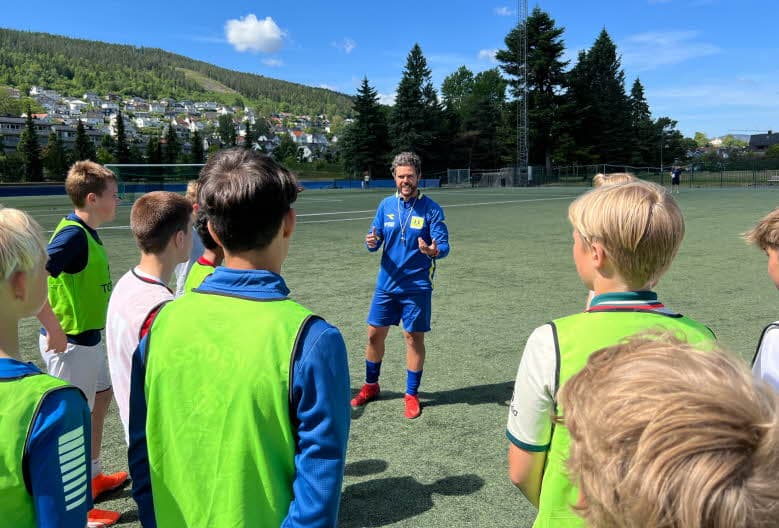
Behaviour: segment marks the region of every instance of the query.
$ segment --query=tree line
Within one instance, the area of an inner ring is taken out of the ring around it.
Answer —
[[[379,104],[376,91],[365,77],[354,98],[354,122],[345,132],[340,151],[347,171],[356,174],[371,173],[374,177],[389,176],[388,165],[391,154],[412,149],[420,154],[427,173],[452,168],[488,169],[516,164],[517,107],[521,97],[527,93],[529,149],[529,164],[550,170],[553,165],[617,164],[644,166],[668,165],[696,147],[695,141],[685,137],[676,128],[677,122],[669,117],[653,118],[640,79],[635,79],[628,94],[617,46],[604,28],[590,48],[579,53],[575,65],[563,60],[565,47],[562,37],[564,32],[549,14],[536,7],[528,18],[510,31],[504,40],[505,47],[495,54],[498,67],[475,74],[464,66],[447,76],[441,85],[440,100],[432,83],[430,70],[418,43],[409,52],[392,109]],[[519,61],[520,44],[524,35],[528,40],[526,69]]]

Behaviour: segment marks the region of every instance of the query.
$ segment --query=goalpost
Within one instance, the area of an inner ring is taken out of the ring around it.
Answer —
[[[145,193],[158,190],[163,190],[177,192],[182,192],[186,190],[187,181],[197,179],[204,164],[106,164],[105,166],[117,176],[120,194],[123,200],[133,201],[139,196]]]

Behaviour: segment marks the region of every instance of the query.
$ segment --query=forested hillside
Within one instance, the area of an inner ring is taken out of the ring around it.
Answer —
[[[176,99],[207,99],[233,103],[238,94],[264,115],[277,111],[288,111],[298,114],[350,115],[352,106],[350,97],[330,90],[306,86],[257,75],[230,70],[158,49],[111,44],[47,34],[0,29],[0,86],[9,85],[26,91],[35,84],[67,95],[81,97],[86,91],[138,96],[149,99],[169,97]],[[237,94],[215,89],[220,83]]]

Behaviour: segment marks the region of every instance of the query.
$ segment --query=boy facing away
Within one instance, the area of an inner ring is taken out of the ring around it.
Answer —
[[[768,258],[768,274],[775,286],[779,289],[779,207],[761,219],[753,229],[743,235],[748,242],[756,245],[765,252]],[[767,325],[761,334],[753,361],[753,372],[755,376],[768,382],[775,390],[779,391],[779,321]]]
[[[571,434],[569,469],[580,488],[580,500],[576,509],[592,527],[691,528],[740,528],[776,526],[779,518],[779,396],[763,383],[753,379],[743,362],[721,350],[703,351],[667,335],[645,334],[593,353],[584,367],[561,388],[560,399],[565,414],[561,419]]]
[[[584,366],[590,354],[645,329],[656,328],[668,330],[693,343],[713,343],[715,337],[708,328],[666,308],[648,288],[657,282],[670,265],[683,239],[684,224],[681,212],[666,190],[652,182],[637,181],[593,190],[576,199],[569,208],[569,219],[573,227],[573,256],[577,271],[585,286],[596,292],[590,306],[585,312],[562,318],[537,328],[528,338],[518,370],[507,425],[507,435],[510,441],[508,457],[510,479],[539,510],[534,527],[585,526],[571,508],[577,503],[578,492],[567,476],[565,461],[568,456],[569,435],[564,425],[553,426],[551,415],[564,413],[558,402],[558,392],[568,379]]]
[[[296,180],[287,170],[259,152],[238,148],[221,151],[210,158],[200,175],[199,201],[208,218],[208,228],[215,241],[224,249],[225,261],[198,288],[162,307],[134,355],[131,393],[129,462],[133,479],[133,492],[143,527],[193,526],[335,527],[337,522],[350,418],[348,365],[344,341],[337,329],[289,298],[290,292],[280,274],[295,227]]]
[[[39,225],[22,211],[0,207],[0,498],[0,524],[14,528],[84,527],[87,521],[87,512],[92,506],[89,477],[90,415],[86,399],[79,389],[57,378],[43,374],[34,364],[21,361],[17,329],[19,319],[37,314],[46,299],[47,283],[45,243]]]
[[[86,395],[92,414],[91,470],[93,498],[124,485],[128,475],[123,471],[107,475],[103,473],[100,457],[104,423],[112,397],[112,389],[101,332],[105,328],[106,312],[112,285],[107,254],[96,228],[114,219],[119,201],[117,181],[113,172],[92,161],[78,161],[70,168],[65,183],[65,189],[75,208],[74,212],[63,218],[55,230],[47,247],[48,299],[37,316],[42,324],[39,348],[49,374],[72,383]]]
[[[164,303],[173,299],[174,295],[168,286],[176,265],[188,259],[192,243],[192,204],[184,197],[174,192],[157,191],[142,195],[133,205],[130,218],[130,226],[137,245],[141,253],[139,264],[125,273],[115,286],[108,307],[106,329],[106,345],[111,377],[120,418],[125,432],[125,440],[129,444],[129,405],[132,356],[141,338],[147,331],[152,318]]]
[[[224,257],[224,252],[220,246],[214,241],[208,230],[208,219],[204,211],[198,211],[195,220],[195,232],[202,242],[204,248],[203,252],[192,265],[187,276],[184,289],[184,293],[189,292],[198,287],[208,275],[212,274],[216,267],[222,264]]]

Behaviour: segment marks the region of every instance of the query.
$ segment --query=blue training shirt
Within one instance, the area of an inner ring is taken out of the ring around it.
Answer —
[[[379,205],[370,230],[375,228],[379,241],[375,249],[367,248],[372,252],[377,251],[383,244],[383,251],[375,289],[390,293],[400,293],[432,290],[436,261],[447,256],[450,250],[447,228],[442,208],[430,198],[419,191],[418,198],[405,201],[397,193],[384,199]],[[419,250],[418,237],[423,238],[428,245],[435,239],[440,254],[435,258],[428,257]]]
[[[295,477],[293,483],[293,499],[282,527],[335,527],[337,522],[350,421],[350,385],[346,347],[339,330],[322,319],[312,318],[301,332],[300,344],[295,352],[292,367],[292,408],[298,421],[296,431]],[[133,496],[138,505],[139,519],[145,528],[156,527],[146,440],[145,360],[149,338],[144,336],[133,356],[131,382],[128,459],[133,482]],[[257,270],[235,270],[220,266],[200,284],[199,290],[254,299],[280,299],[288,297],[289,291],[282,277],[269,271]]]
[[[86,400],[76,387],[52,391],[43,398],[33,422],[25,447],[23,463],[25,482],[31,492],[38,528],[51,528],[67,526],[82,527],[86,524],[87,513],[92,507],[91,482],[91,416]],[[13,380],[25,376],[42,374],[35,365],[8,358],[0,358],[0,382]],[[73,441],[73,448],[59,456],[59,438],[77,430],[83,430],[83,444]],[[84,494],[73,494],[84,486]]]
[[[46,269],[52,277],[57,277],[62,273],[75,274],[80,272],[87,267],[89,251],[86,234],[83,230],[75,226],[66,226],[56,234],[47,247],[48,260],[46,265]],[[80,334],[67,336],[68,342],[73,344],[85,346],[94,346],[101,342],[101,330],[88,330]],[[101,246],[102,244],[97,232],[81,220],[74,212],[67,215],[67,219],[81,224]],[[41,328],[41,335],[46,335],[45,329]]]

